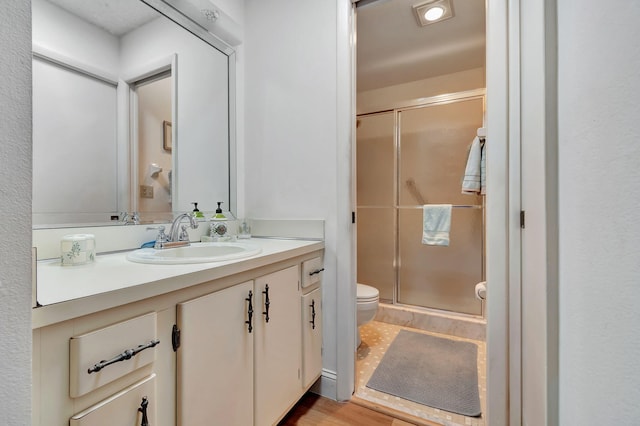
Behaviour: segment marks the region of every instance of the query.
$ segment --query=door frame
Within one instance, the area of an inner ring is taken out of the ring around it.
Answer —
[[[548,231],[557,227],[557,201],[550,200],[557,185],[557,173],[549,178],[537,200],[522,191],[522,170],[544,176],[547,171],[545,161],[534,162],[520,156],[523,140],[528,140],[547,153],[546,160],[552,159],[554,121],[553,98],[557,90],[553,83],[556,0],[546,0],[539,5],[521,4],[521,0],[487,0],[487,138],[490,148],[487,159],[487,295],[487,402],[486,423],[493,425],[518,425],[529,421],[527,413],[540,412],[548,425],[557,423],[557,386],[553,378],[557,373],[557,301],[557,287],[546,280],[557,278],[557,268],[547,271],[546,263],[556,261],[553,238],[548,238]],[[355,0],[337,0],[337,100],[338,174],[339,182],[349,182],[349,187],[338,191],[338,228],[351,230],[350,234],[337,242],[337,293],[338,307],[337,354],[336,395],[338,400],[348,400],[354,389],[355,339],[355,231],[347,218],[354,207],[353,148],[355,141]],[[520,214],[523,205],[532,204],[541,199],[548,202],[541,207],[551,221],[528,227],[527,233],[540,235],[542,257],[522,259],[522,231],[520,227]],[[547,273],[542,290],[551,290],[548,295],[527,302],[548,316],[547,322],[539,322],[537,318],[522,318],[523,288],[522,269],[531,270],[541,267]],[[521,333],[524,326],[535,331],[535,338],[545,344],[545,353],[523,371],[522,347],[532,343]],[[529,130],[525,125],[543,123],[542,136]],[[523,59],[539,73],[532,72],[522,78]],[[523,388],[531,391],[524,410],[522,400]],[[539,83],[532,75],[545,78],[542,92]],[[349,113],[350,122],[341,117]]]

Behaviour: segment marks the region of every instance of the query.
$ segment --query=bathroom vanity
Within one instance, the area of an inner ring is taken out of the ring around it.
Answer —
[[[253,239],[252,243],[260,245],[261,253],[244,259],[185,265],[150,265],[126,261],[126,253],[98,255],[95,263],[62,268],[59,260],[39,261],[37,267],[38,306],[33,311],[33,426],[80,425],[165,425],[271,425],[277,423],[320,376],[322,365],[322,314],[321,291],[323,242],[306,240]]]

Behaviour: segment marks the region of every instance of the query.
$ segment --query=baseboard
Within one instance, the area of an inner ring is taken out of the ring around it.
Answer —
[[[336,379],[337,375],[334,371],[323,369],[320,378],[314,383],[309,391],[319,395],[333,400],[337,400],[337,388]]]

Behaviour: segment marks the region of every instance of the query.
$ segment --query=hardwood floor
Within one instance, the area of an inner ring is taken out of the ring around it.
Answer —
[[[291,426],[295,425],[308,426],[360,426],[409,426],[414,424],[352,402],[341,403],[317,395],[312,393],[307,393],[283,420],[279,424],[279,426]]]

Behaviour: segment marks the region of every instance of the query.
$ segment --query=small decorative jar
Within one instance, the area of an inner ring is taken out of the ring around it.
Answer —
[[[72,265],[80,265],[95,262],[95,238],[93,234],[70,234],[63,237],[61,241],[61,263],[63,266]]]

